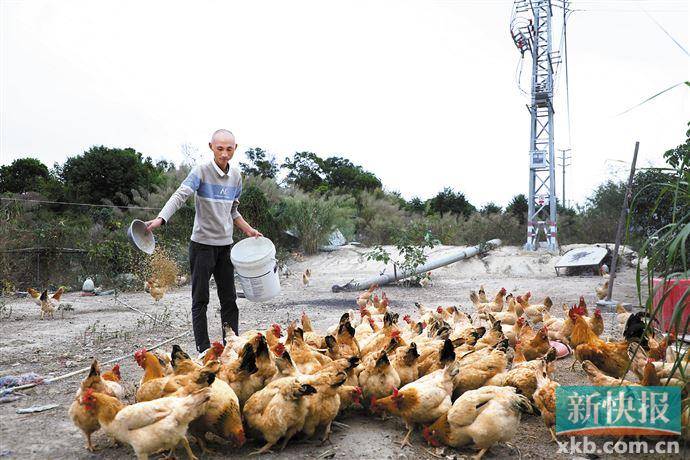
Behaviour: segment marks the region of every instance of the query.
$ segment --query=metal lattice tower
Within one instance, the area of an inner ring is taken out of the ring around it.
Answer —
[[[511,34],[515,43],[524,58],[527,53],[532,59],[531,98],[530,113],[529,187],[526,249],[535,250],[540,247],[540,235],[544,234],[546,241],[546,248],[551,251],[557,251],[558,245],[556,236],[557,230],[557,213],[554,132],[554,77],[557,67],[561,60],[559,51],[552,49],[552,0],[515,0],[511,25]]]

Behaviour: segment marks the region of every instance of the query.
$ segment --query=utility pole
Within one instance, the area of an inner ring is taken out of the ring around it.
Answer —
[[[554,252],[558,250],[557,235],[556,165],[554,142],[554,76],[561,61],[560,51],[553,49],[552,28],[553,5],[568,9],[568,2],[555,0],[514,0],[510,31],[514,42],[523,57],[527,55],[531,57],[532,65],[530,115],[529,178],[527,233],[527,240],[524,246],[526,250],[537,250],[540,246],[540,232],[544,233],[547,249]]]
[[[561,157],[562,177],[562,206],[567,208],[566,199],[566,191],[565,193],[566,188],[565,183],[566,185],[566,167],[572,164],[567,162],[573,158],[567,153],[571,151],[570,147],[567,149],[559,149],[561,153]]]

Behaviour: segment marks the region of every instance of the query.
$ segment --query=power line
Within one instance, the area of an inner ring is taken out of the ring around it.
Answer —
[[[690,86],[690,82],[682,81],[669,87],[647,98],[641,102],[616,115],[619,116],[625,114],[638,107],[665,93],[675,88],[684,84]]]
[[[686,55],[686,56],[690,57],[690,53],[666,30],[649,12],[645,10],[640,7],[655,24],[674,42]]]
[[[133,209],[148,210],[155,210],[157,211],[163,208],[158,208],[138,206],[121,206],[113,205],[95,204],[72,202],[53,201],[47,200],[24,199],[18,198],[0,197],[0,200],[10,201],[17,202],[26,202],[46,204],[51,204],[70,205],[90,207],[103,208]]]

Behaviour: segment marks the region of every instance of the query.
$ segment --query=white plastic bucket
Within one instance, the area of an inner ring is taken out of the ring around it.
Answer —
[[[275,247],[270,239],[263,237],[251,237],[240,241],[234,245],[231,251],[231,259],[240,280],[246,298],[252,301],[265,301],[276,297],[280,292],[280,287],[277,261],[275,257],[276,251]]]

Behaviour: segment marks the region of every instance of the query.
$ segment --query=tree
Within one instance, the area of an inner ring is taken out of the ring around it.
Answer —
[[[484,215],[496,214],[500,214],[502,212],[502,208],[496,204],[492,202],[489,202],[481,208],[480,213]]]
[[[340,188],[351,192],[356,191],[376,189],[381,187],[382,183],[374,174],[364,170],[361,166],[353,164],[350,160],[340,157],[330,157],[323,161],[322,167],[325,174],[325,179],[331,189]]]
[[[425,202],[424,202],[418,197],[413,197],[406,205],[405,207],[407,211],[419,213],[424,213],[426,206]]]
[[[295,153],[292,158],[286,158],[281,167],[287,169],[288,173],[286,179],[288,183],[296,186],[305,191],[309,192],[314,190],[325,183],[325,173],[323,169],[323,160],[314,153],[304,151]]]
[[[467,217],[476,212],[476,208],[467,200],[463,193],[455,192],[451,187],[446,187],[443,191],[439,193],[429,201],[429,212],[432,213],[439,214],[442,218],[444,213],[449,213],[461,216]]]
[[[258,147],[254,147],[247,150],[245,154],[249,162],[247,163],[241,162],[240,167],[244,175],[251,175],[263,178],[275,178],[279,170],[279,168],[275,159],[275,156]]]
[[[663,155],[667,163],[673,168],[677,170],[682,169],[679,173],[686,176],[690,170],[690,129],[686,131],[686,141],[675,148],[667,151]],[[690,122],[688,124],[690,127]]]
[[[51,179],[48,168],[39,160],[32,158],[21,158],[13,161],[11,165],[0,167],[0,193],[8,192],[15,193],[22,193],[30,191],[40,191],[44,184]]]
[[[591,216],[612,216],[617,218],[620,213],[626,191],[626,184],[621,181],[615,182],[610,180],[599,185],[593,192],[591,196],[587,198],[586,207],[586,213]]]
[[[528,203],[527,199],[524,194],[519,194],[514,196],[506,208],[505,213],[515,216],[517,218],[521,225],[525,225],[528,211]]]
[[[162,172],[154,165],[150,157],[144,159],[142,154],[131,148],[122,149],[99,146],[95,146],[82,154],[68,158],[61,169],[61,178],[65,185],[68,197],[77,201],[89,203],[100,204],[104,200],[108,200],[118,205],[127,205],[133,198],[132,189],[151,191],[156,186],[162,184],[164,180]]]
[[[674,210],[674,197],[672,193],[668,193],[668,184],[675,184],[679,179],[679,174],[670,174],[662,169],[645,169],[636,173],[633,179],[634,211],[630,213],[631,223],[631,234],[640,234],[648,236],[671,223],[674,215],[687,215],[690,211],[690,202],[683,199],[678,200]]]
[[[390,200],[395,204],[396,204],[399,209],[406,209],[407,204],[406,200],[402,196],[402,194],[398,191],[391,191],[389,192],[382,192],[383,195]]]
[[[350,160],[340,157],[330,157],[324,160],[314,153],[310,152],[296,152],[292,158],[287,158],[281,166],[288,171],[286,181],[308,192],[326,193],[332,190],[339,189],[356,197],[359,191],[381,188],[382,183],[374,174],[365,170],[361,166],[353,164]]]

